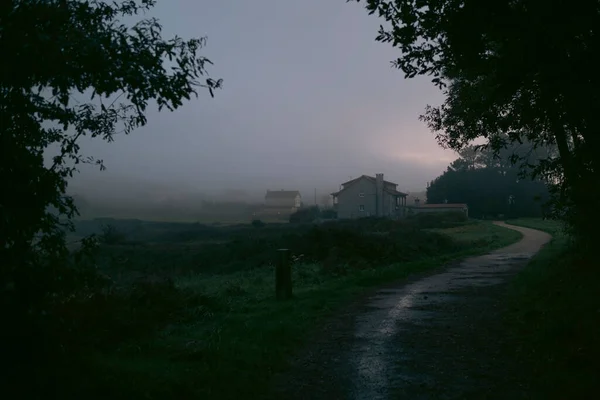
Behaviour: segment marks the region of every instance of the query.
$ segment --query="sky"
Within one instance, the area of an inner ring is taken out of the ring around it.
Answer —
[[[423,189],[428,181],[438,176],[455,157],[454,153],[439,148],[433,135],[418,118],[427,104],[439,105],[443,95],[425,78],[405,80],[402,71],[392,68],[390,61],[400,56],[396,48],[375,41],[378,27],[383,21],[368,15],[363,4],[341,0],[161,0],[149,15],[158,18],[163,26],[163,37],[207,37],[207,45],[201,52],[215,64],[209,70],[211,77],[224,79],[223,87],[213,99],[206,91],[174,112],[149,110],[147,125],[108,144],[97,139],[83,141],[82,146],[85,153],[104,160],[107,169],[102,172],[91,166],[84,167],[71,185],[77,192],[89,191],[111,196],[136,194],[145,187],[146,193],[173,195],[196,192],[221,193],[227,189],[242,189],[259,199],[267,189],[298,189],[308,197],[316,187],[319,194],[335,191],[343,181],[365,174],[384,173],[386,179],[399,184],[399,190],[412,191]]]

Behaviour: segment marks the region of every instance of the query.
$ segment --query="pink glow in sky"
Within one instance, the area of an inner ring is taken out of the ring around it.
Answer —
[[[104,185],[109,191],[112,185],[122,181],[154,182],[184,188],[213,189],[240,188],[261,193],[269,187],[299,188],[306,191],[316,187],[324,192],[337,186],[348,177],[383,172],[406,190],[426,187],[426,183],[442,172],[455,157],[453,153],[437,147],[433,134],[417,119],[427,104],[439,104],[442,100],[441,93],[426,79],[404,80],[402,72],[391,68],[390,63],[399,53],[389,45],[374,42],[380,20],[367,14],[360,4],[337,0],[284,1],[280,0],[162,0],[152,13],[164,24],[164,36],[179,35],[183,37],[208,36],[208,45],[202,53],[214,62],[210,74],[224,79],[224,88],[212,100],[206,92],[174,113],[150,111],[148,125],[129,136],[118,138],[115,143],[107,144],[94,140],[83,143],[87,153],[104,159],[109,170],[101,173],[86,167],[74,183],[79,187]],[[127,190],[127,185],[121,185],[119,190]]]

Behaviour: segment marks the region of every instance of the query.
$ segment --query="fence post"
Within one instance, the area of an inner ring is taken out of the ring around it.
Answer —
[[[289,249],[278,249],[278,258],[276,268],[276,296],[277,300],[284,300],[292,298],[292,287],[291,266],[290,253]]]

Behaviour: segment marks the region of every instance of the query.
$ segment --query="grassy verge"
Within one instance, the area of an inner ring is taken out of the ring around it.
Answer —
[[[474,222],[447,229],[436,229],[434,234],[413,232],[411,237],[399,235],[397,240],[406,240],[399,254],[419,254],[431,247],[430,240],[437,240],[446,252],[431,251],[432,256],[386,265],[365,263],[344,267],[326,267],[327,259],[320,263],[295,263],[293,267],[294,299],[284,302],[275,302],[273,268],[258,265],[225,273],[216,273],[210,270],[187,270],[174,276],[177,295],[184,294],[184,313],[157,334],[123,344],[115,351],[94,354],[89,361],[93,372],[81,371],[88,379],[77,379],[89,395],[90,389],[104,398],[260,398],[274,373],[286,367],[286,360],[308,341],[321,322],[369,288],[405,278],[412,274],[425,271],[466,256],[478,254],[513,243],[521,237],[521,233],[482,222]],[[148,257],[149,248],[142,247],[145,255],[140,263],[158,262],[159,253]],[[163,302],[168,298],[160,293],[156,301]],[[345,263],[343,256],[339,255],[334,260]],[[374,246],[385,239],[383,232],[381,239],[373,242]],[[164,253],[167,245],[161,244],[159,250]],[[132,263],[134,253],[127,256]],[[449,238],[436,239],[440,234]],[[422,239],[412,240],[416,235]]]
[[[507,221],[516,225],[543,230],[554,235],[553,241],[541,251],[519,275],[510,289],[508,303],[509,309],[506,315],[506,321],[510,329],[516,354],[521,364],[532,379],[532,391],[539,399],[581,399],[594,398],[600,388],[600,340],[600,271],[591,257],[574,251],[559,225],[552,221],[530,220]]]
[[[521,218],[519,219],[514,219],[506,221],[508,224],[530,228],[539,230],[552,234],[555,242],[559,240],[563,241],[567,239],[564,233],[564,227],[561,222],[549,219],[545,220],[538,218]]]
[[[499,248],[517,241],[523,236],[518,231],[504,229],[497,226],[490,222],[485,222],[481,221],[472,226],[466,225],[443,229],[429,229],[429,231],[445,234],[460,242],[469,242],[472,246],[474,251],[478,251],[480,246],[483,249]]]

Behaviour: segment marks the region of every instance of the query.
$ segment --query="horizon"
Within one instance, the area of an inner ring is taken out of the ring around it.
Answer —
[[[284,3],[273,0],[260,0],[250,3],[220,1],[194,2],[190,0],[161,1],[146,17],[156,17],[163,26],[163,36],[170,37],[177,34],[185,38],[207,36],[207,46],[200,51],[214,63],[210,68],[211,77],[224,79],[223,89],[216,92],[214,99],[203,91],[174,112],[147,110],[148,124],[128,136],[118,135],[113,143],[87,138],[81,141],[83,153],[104,160],[107,169],[101,172],[94,166],[84,165],[69,184],[69,192],[92,198],[117,198],[175,196],[201,192],[214,197],[228,190],[245,190],[255,199],[263,197],[267,189],[278,188],[301,191],[304,197],[312,197],[315,187],[319,194],[334,192],[347,177],[383,173],[403,191],[419,189],[441,174],[456,157],[454,152],[439,147],[434,136],[418,118],[428,104],[437,105],[443,100],[442,93],[425,78],[405,80],[402,72],[390,66],[390,61],[397,57],[396,50],[375,41],[379,20],[365,13],[362,5],[312,0],[298,3]]]

